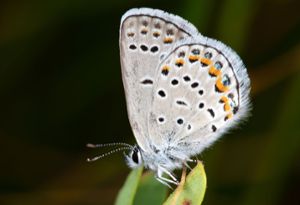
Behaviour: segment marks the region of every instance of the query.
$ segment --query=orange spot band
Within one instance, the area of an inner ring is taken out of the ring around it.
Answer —
[[[165,37],[164,39],[164,43],[172,43],[173,41],[174,40],[170,37]]]
[[[231,107],[228,102],[224,104],[224,109],[225,111],[229,111]]]
[[[178,66],[182,66],[184,64],[184,60],[182,58],[178,58],[178,60],[177,58],[175,64]]]
[[[171,70],[170,69],[170,66],[166,65],[164,65],[162,69],[162,70],[167,71]]]
[[[159,37],[160,35],[160,33],[158,32],[154,32],[153,35],[155,37]]]
[[[210,65],[212,62],[210,59],[206,58],[201,58],[200,62],[207,65]]]
[[[217,69],[213,66],[211,66],[209,70],[209,74],[213,76],[220,76],[221,75],[221,71]]]
[[[199,60],[199,56],[194,55],[190,55],[189,58],[190,61],[194,61]]]
[[[226,103],[228,102],[228,98],[226,96],[222,96],[224,97],[221,97],[221,102]]]
[[[232,113],[228,113],[230,114],[227,114],[225,118],[226,120],[232,118],[233,114],[232,116]]]
[[[222,79],[220,76],[217,80],[217,81],[215,85],[219,92],[224,92],[228,91],[229,88],[228,87],[223,85],[222,80]]]

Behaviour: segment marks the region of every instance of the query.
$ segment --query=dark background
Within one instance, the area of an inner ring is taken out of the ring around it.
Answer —
[[[259,205],[300,204],[300,116],[300,3],[296,0],[228,0],[146,1],[130,0],[90,1],[77,0],[21,1],[15,0],[0,3],[0,197],[0,204],[79,204],[112,204],[117,193],[129,171],[124,162],[122,152],[91,164],[86,162],[85,158],[107,151],[85,149],[86,142],[100,143],[124,141],[130,143],[135,143],[127,117],[124,94],[121,79],[118,42],[119,25],[122,14],[127,10],[134,7],[145,7],[159,8],[181,16],[194,24],[203,35],[219,39],[236,50],[244,61],[248,69],[252,83],[252,94],[253,110],[250,118],[236,129],[226,135],[200,156],[204,162],[208,179],[208,186],[204,204]]]

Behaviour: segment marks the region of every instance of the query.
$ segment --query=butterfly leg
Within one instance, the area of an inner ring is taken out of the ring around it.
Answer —
[[[156,179],[157,180],[164,185],[168,186],[170,189],[174,189],[169,185],[171,184],[169,184],[160,178],[159,177],[155,177]]]
[[[199,161],[197,157],[195,158],[197,159],[193,159],[189,158],[185,161],[196,163]]]
[[[171,183],[177,185],[179,184],[178,180],[166,169],[162,167],[158,167],[156,179],[157,177],[158,181],[162,182],[164,184],[168,184],[168,186],[170,185],[167,183]],[[170,179],[163,177],[163,173],[165,173],[169,176],[172,178]]]
[[[188,164],[187,161],[184,161],[183,163],[189,170],[193,170],[192,169]]]
[[[196,159],[187,158],[189,159],[186,159],[184,162],[183,160],[183,164],[190,170],[192,170],[192,169],[189,165],[188,163],[196,163],[196,165],[198,161],[197,157]]]
[[[163,173],[165,173],[173,179],[173,181],[177,183],[178,185],[179,183],[177,179],[171,172],[166,169],[162,167],[158,168],[161,169]]]

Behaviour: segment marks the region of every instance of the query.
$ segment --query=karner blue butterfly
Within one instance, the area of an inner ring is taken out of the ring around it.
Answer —
[[[193,25],[180,17],[157,9],[141,8],[128,10],[121,19],[120,32],[120,53],[123,83],[125,91],[129,120],[138,145],[133,146],[125,144],[117,150],[130,149],[130,153],[126,157],[127,164],[133,168],[143,165],[147,168],[156,172],[157,179],[164,184],[179,184],[172,171],[185,165],[194,156],[200,153],[214,142],[225,132],[246,116],[249,109],[249,103],[250,81],[245,66],[237,54],[231,49],[219,41],[202,36]],[[108,146],[116,144],[107,144],[99,146]],[[170,178],[164,177],[163,174],[167,174]]]

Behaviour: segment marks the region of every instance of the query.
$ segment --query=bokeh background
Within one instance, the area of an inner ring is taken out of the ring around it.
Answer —
[[[118,191],[130,170],[125,165],[122,153],[116,154],[93,163],[87,163],[85,159],[107,150],[91,150],[85,147],[86,142],[100,143],[121,141],[131,143],[135,142],[127,117],[124,94],[122,85],[119,59],[118,36],[120,18],[125,11],[134,7],[146,7],[159,8],[179,15],[193,23],[202,34],[218,39],[229,45],[237,51],[247,65],[252,83],[252,93],[253,111],[247,121],[221,139],[199,156],[204,162],[208,179],[208,186],[204,204],[259,205],[300,204],[300,22],[300,1],[294,0],[174,0],[170,1],[130,0],[92,1],[75,0],[27,1],[13,0],[0,3],[0,199],[0,204],[10,205],[21,204],[67,204],[112,204]]]

